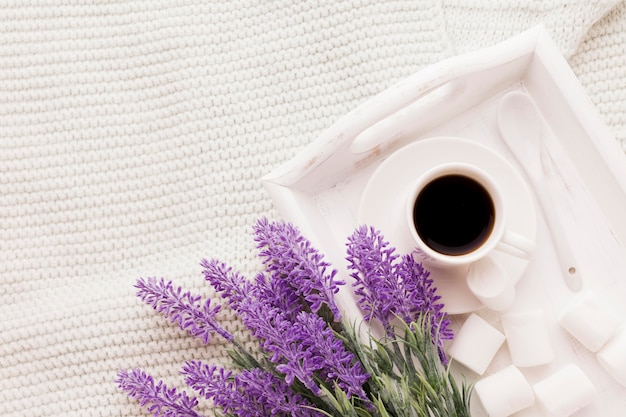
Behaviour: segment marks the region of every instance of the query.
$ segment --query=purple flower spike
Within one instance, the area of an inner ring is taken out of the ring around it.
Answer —
[[[136,400],[152,414],[156,417],[203,417],[193,409],[199,404],[196,398],[188,396],[185,391],[179,392],[174,388],[169,389],[161,380],[155,384],[154,378],[138,368],[129,371],[123,370],[119,372],[116,382],[120,388],[128,394],[128,396]]]
[[[403,303],[398,303],[399,308],[396,314],[403,318],[406,322],[416,321],[417,318],[425,314],[429,314],[433,331],[433,340],[443,340],[452,339],[453,335],[447,315],[443,310],[444,304],[439,302],[441,297],[436,294],[436,287],[433,286],[433,281],[430,277],[430,273],[424,269],[421,263],[417,263],[411,254],[403,256],[401,261],[397,266],[397,274],[400,280],[401,291],[400,296],[407,302]]]
[[[367,396],[363,389],[363,385],[369,379],[369,375],[363,370],[359,362],[355,360],[354,355],[346,350],[341,340],[336,337],[333,331],[324,320],[315,314],[302,312],[298,315],[291,334],[294,345],[298,345],[306,351],[306,357],[313,362],[319,362],[325,380],[332,385],[336,383],[346,394],[348,398],[355,396],[369,404]]]
[[[328,305],[336,321],[341,321],[341,314],[334,300],[334,296],[344,282],[336,278],[337,270],[327,271],[331,264],[323,260],[323,256],[314,248],[309,240],[302,236],[299,230],[290,223],[280,222],[270,222],[266,219],[260,219],[254,227],[255,241],[260,252],[259,254],[271,278],[276,284],[289,287],[309,303],[313,312],[317,312],[323,304]]]
[[[174,288],[172,281],[167,281],[163,278],[158,279],[152,277],[147,279],[139,279],[135,286],[138,290],[137,294],[140,299],[168,318],[172,323],[176,322],[183,330],[187,330],[190,334],[201,339],[205,344],[209,342],[213,331],[229,341],[233,341],[233,335],[219,325],[216,316],[221,306],[211,307],[210,298],[202,304],[201,297],[187,292],[183,293],[181,287]]]
[[[231,308],[240,313],[240,306],[245,303],[252,297],[254,297],[254,286],[242,275],[235,271],[228,265],[215,259],[208,260],[204,259],[201,263],[205,280],[218,292],[226,299]]]
[[[439,302],[440,296],[438,296],[429,272],[409,254],[399,257],[377,229],[362,226],[355,231],[348,241],[347,258],[350,269],[354,271],[351,275],[355,280],[355,293],[360,297],[358,303],[366,314],[366,320],[377,319],[382,323],[391,337],[392,333],[391,321],[397,315],[408,324],[427,314],[430,320],[431,338],[438,343],[441,358],[444,363],[448,362],[443,351],[443,340],[452,339],[453,335],[447,315],[443,310],[444,305]]]
[[[279,364],[278,369],[285,374],[285,381],[290,385],[296,377],[310,390],[316,395],[321,392],[313,377],[313,373],[319,369],[319,363],[312,362],[298,341],[288,342],[289,335],[293,334],[293,324],[288,313],[273,304],[276,299],[275,295],[270,294],[270,287],[259,285],[264,275],[259,275],[253,283],[249,281],[226,265],[216,260],[204,260],[202,264],[204,277],[224,297],[228,299],[229,304],[237,313],[247,328],[251,330],[252,334],[260,340],[261,347],[270,354],[269,360],[274,363]]]
[[[257,369],[253,369],[249,371],[243,371],[235,380],[236,387],[241,391],[245,391],[249,398],[258,398],[260,402],[266,406],[262,407],[270,412],[264,415],[281,416],[321,417],[325,415],[318,411],[312,409],[313,405],[299,394],[294,393],[291,387],[274,375],[270,373]]]
[[[261,342],[262,348],[270,354],[269,360],[277,365],[276,370],[283,374],[287,384],[291,385],[296,378],[317,396],[321,392],[315,380],[315,374],[326,367],[331,370],[325,377],[331,383],[338,382],[340,387],[345,387],[349,396],[354,394],[366,400],[362,386],[369,376],[361,370],[360,366],[352,364],[354,357],[344,349],[341,341],[336,338],[332,330],[322,318],[314,313],[302,311],[294,315],[277,305],[278,294],[274,292],[275,286],[270,285],[263,274],[259,274],[254,282],[250,282],[222,263],[214,260],[202,262],[205,278],[219,291],[230,300],[230,304],[237,312],[243,322]]]
[[[256,337],[260,339],[262,348],[270,354],[269,360],[277,365],[276,369],[285,375],[285,382],[290,386],[296,377],[312,392],[316,395],[320,395],[320,389],[317,385],[314,376],[315,372],[319,370],[323,364],[319,357],[311,355],[302,341],[295,336],[294,324],[279,310],[271,307],[261,301],[256,301],[247,306],[246,311],[243,316],[243,321]]]
[[[277,308],[284,313],[287,318],[294,319],[303,309],[301,299],[294,289],[282,282],[274,279],[268,279],[265,274],[261,273],[256,276],[255,283],[258,297],[264,300],[273,307]]]
[[[348,238],[347,260],[349,269],[355,271],[351,275],[355,280],[355,293],[359,298],[357,302],[365,314],[365,320],[377,319],[388,329],[392,314],[395,307],[398,290],[397,280],[393,279],[395,271],[394,263],[398,257],[395,251],[374,228],[369,228],[362,226],[355,231],[352,236]]]
[[[243,417],[287,416],[320,417],[324,414],[309,408],[313,405],[300,395],[292,391],[291,387],[271,373],[257,369],[245,370],[238,374],[234,374],[230,371],[197,361],[190,361],[185,364],[182,372],[185,377],[186,383],[207,399],[211,399],[214,403],[222,408],[224,412]]]
[[[236,401],[233,382],[231,377],[233,372],[213,365],[208,365],[198,361],[187,361],[182,369],[181,373],[185,378],[185,383],[196,391],[201,396],[207,399],[212,399],[216,405],[223,407],[225,413],[229,413],[230,405]]]

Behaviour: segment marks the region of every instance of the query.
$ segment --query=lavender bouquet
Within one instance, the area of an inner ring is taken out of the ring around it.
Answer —
[[[226,368],[195,360],[186,362],[181,371],[186,384],[224,416],[344,416],[365,417],[369,416],[470,417],[469,404],[471,389],[463,383],[460,387],[450,373],[442,342],[453,337],[449,321],[427,271],[409,255],[399,256],[377,230],[363,226],[357,229],[347,240],[348,267],[365,321],[382,329],[378,337],[342,316],[334,298],[343,282],[337,277],[337,272],[292,224],[261,219],[254,227],[254,237],[265,270],[250,280],[218,260],[202,260],[204,278],[237,314],[258,342],[258,348],[249,350],[215,318],[221,307],[183,290],[164,278],[139,279],[136,285],[139,298],[192,335],[207,343],[216,335],[231,343],[232,366]],[[199,417],[199,399],[181,390],[167,386],[140,369],[120,370],[116,381],[119,387],[157,417],[182,416]]]

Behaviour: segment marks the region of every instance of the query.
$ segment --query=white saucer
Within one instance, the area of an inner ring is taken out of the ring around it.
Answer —
[[[390,155],[376,170],[368,182],[361,197],[357,219],[359,225],[364,224],[377,228],[390,243],[400,254],[411,253],[415,245],[409,232],[405,225],[405,200],[414,181],[423,173],[437,165],[453,162],[462,162],[476,165],[488,173],[499,183],[506,208],[506,225],[508,229],[532,240],[536,239],[536,220],[535,209],[531,195],[524,179],[507,160],[484,145],[466,139],[450,137],[435,137],[417,141],[402,148]],[[483,306],[468,289],[465,280],[465,271],[436,270],[429,268],[432,277],[445,305],[445,310],[450,314],[459,314],[475,311]],[[529,261],[517,258],[501,252],[494,251],[490,256],[499,262],[510,275],[510,279],[517,283],[525,271]]]

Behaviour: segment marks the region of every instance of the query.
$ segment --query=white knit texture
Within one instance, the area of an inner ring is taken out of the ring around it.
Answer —
[[[626,153],[626,8],[626,2],[622,2],[619,6],[615,8],[596,24],[592,27],[577,53],[569,60],[572,68],[584,86],[588,94],[598,110],[603,120],[609,127],[617,140],[621,143],[622,148]]]
[[[624,42],[626,15],[624,2],[590,28],[615,2],[528,1],[505,7],[495,0],[468,7],[462,1],[413,0],[381,2],[369,0],[268,1],[162,0],[5,0],[0,7],[0,301],[0,416],[146,416],[137,403],[128,399],[113,383],[119,368],[140,367],[173,385],[184,386],[178,372],[185,359],[224,362],[226,355],[217,337],[208,347],[169,324],[135,297],[133,285],[138,277],[165,276],[205,296],[213,295],[201,279],[200,259],[217,256],[249,275],[259,269],[250,233],[252,224],[261,216],[278,217],[258,179],[300,151],[338,118],[396,81],[455,53],[494,43],[543,21],[547,22],[563,51],[572,58],[575,70],[618,139],[625,143],[626,69]],[[226,309],[221,314],[228,329],[237,333],[241,325]]]
[[[455,52],[460,53],[488,46],[496,42],[504,40],[528,28],[529,24],[542,24],[560,47],[563,54],[567,57],[571,56],[576,50],[592,24],[614,7],[617,2],[613,0],[590,1],[584,0],[544,0],[514,1],[492,0],[473,1],[461,0],[442,0],[448,33],[455,47]]]

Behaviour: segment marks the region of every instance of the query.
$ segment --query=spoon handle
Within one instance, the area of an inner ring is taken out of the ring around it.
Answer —
[[[554,244],[564,281],[571,291],[581,291],[583,284],[583,278],[569,243],[561,220],[554,209],[553,196],[548,192],[543,174],[548,150],[542,139],[542,122],[538,111],[531,100],[526,94],[519,92],[510,92],[501,99],[498,108],[498,124],[505,143],[508,147],[523,169],[533,188],[538,199],[539,205],[543,213]]]
[[[545,218],[557,255],[563,279],[570,290],[577,292],[581,290],[583,285],[583,281],[581,272],[573,253],[561,221],[557,216],[557,212],[553,210],[548,206],[552,200],[552,196],[547,191],[543,183],[541,183],[533,177],[533,185]]]

